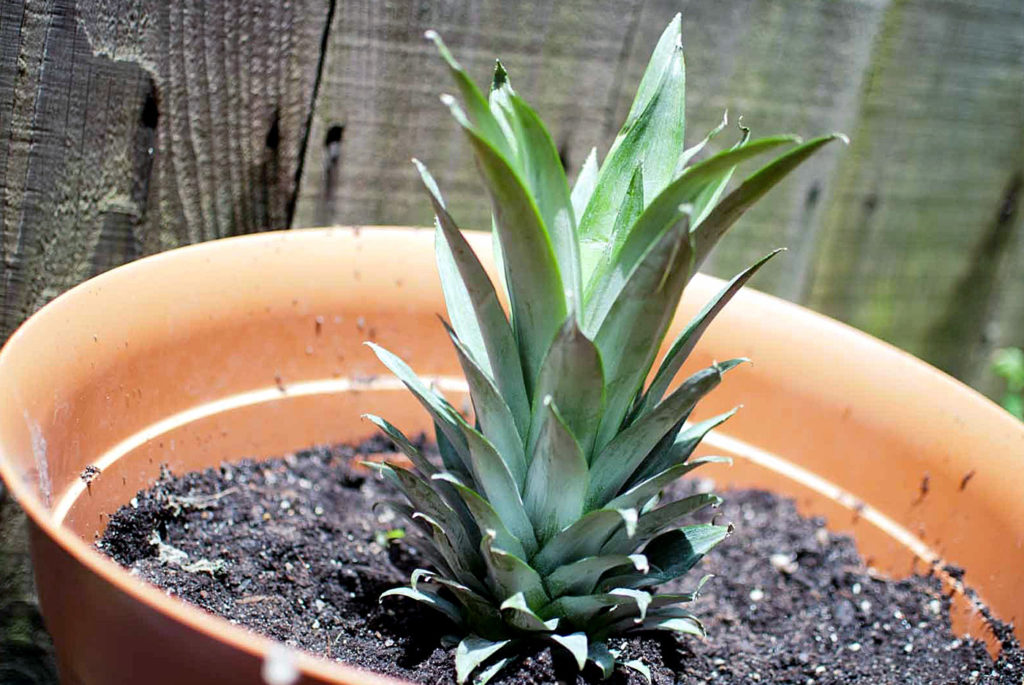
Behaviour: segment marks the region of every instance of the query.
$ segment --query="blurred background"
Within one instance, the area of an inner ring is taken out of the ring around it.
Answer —
[[[754,287],[809,306],[905,349],[1019,411],[1024,377],[1024,327],[1024,3],[1018,0],[320,0],[0,0],[0,232],[2,239],[0,334],[4,340],[27,316],[68,287],[123,262],[179,245],[260,230],[340,224],[429,224],[432,218],[408,159],[415,154],[432,168],[457,220],[466,228],[488,228],[488,209],[460,134],[436,96],[451,85],[423,31],[434,27],[481,84],[500,55],[518,89],[546,120],[572,178],[593,145],[602,154],[617,131],[656,38],[675,12],[682,11],[687,74],[687,136],[691,145],[719,122],[726,109],[758,135],[844,131],[852,145],[827,147],[751,211],[711,257],[705,270],[727,278],[778,245],[791,248],[755,278]],[[34,608],[21,519],[11,501],[0,504],[0,683],[55,682],[48,644]],[[736,128],[716,140],[722,147],[735,141]]]

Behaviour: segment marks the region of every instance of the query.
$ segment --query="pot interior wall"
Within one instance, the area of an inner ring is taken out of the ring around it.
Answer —
[[[434,380],[456,406],[467,406],[461,374],[436,315],[444,310],[434,269],[430,231],[323,229],[229,239],[166,253],[117,269],[60,297],[14,336],[0,356],[0,450],[3,473],[38,525],[51,537],[73,536],[90,543],[104,528],[107,517],[158,476],[162,463],[177,472],[208,467],[229,460],[275,456],[320,443],[355,441],[373,432],[360,413],[379,413],[413,434],[430,428],[427,418],[395,379],[386,375],[362,341],[377,340]],[[750,356],[755,362],[733,371],[700,408],[698,419],[744,404],[745,408],[705,443],[703,452],[734,456],[735,465],[705,472],[725,487],[762,486],[797,498],[804,513],[826,515],[830,528],[854,534],[865,557],[882,572],[897,575],[925,571],[940,558],[967,568],[966,579],[1005,621],[1024,616],[1024,599],[1007,569],[1024,568],[1024,510],[1020,470],[1007,476],[1006,460],[1024,460],[1024,431],[981,397],[901,353],[842,326],[756,292],[740,294],[704,338],[689,368],[730,357]],[[676,330],[721,286],[712,279],[698,277],[687,291]],[[956,615],[957,627],[987,637],[985,624],[964,600]],[[473,238],[484,260],[491,252],[485,236]],[[92,464],[101,471],[86,484],[82,472]]]

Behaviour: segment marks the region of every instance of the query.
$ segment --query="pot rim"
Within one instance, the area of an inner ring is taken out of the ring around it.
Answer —
[[[259,635],[183,601],[169,597],[164,592],[135,577],[64,526],[55,523],[43,502],[15,472],[8,460],[0,452],[0,474],[12,494],[38,529],[92,572],[130,597],[208,637],[262,659],[277,641]],[[781,313],[805,329],[815,329],[823,333],[824,342],[815,343],[839,349],[867,350],[879,356],[886,367],[898,367],[905,372],[914,374],[914,380],[942,393],[946,403],[969,408],[972,416],[983,414],[987,426],[997,426],[1008,435],[1018,432],[1024,447],[1024,426],[996,404],[965,385],[906,352],[847,325],[778,298],[745,288],[745,297],[776,314]],[[7,361],[11,350],[43,319],[65,302],[81,296],[83,292],[115,283],[126,274],[148,269],[151,265],[185,257],[211,257],[243,243],[251,249],[284,241],[318,240],[341,231],[381,234],[389,231],[397,240],[424,240],[432,232],[429,228],[383,227],[335,227],[274,231],[219,239],[173,249],[143,258],[103,273],[61,294],[30,317],[13,333],[0,350],[0,369]],[[293,650],[298,668],[308,675],[338,682],[393,684],[405,682],[351,665],[315,656],[299,650]],[[489,234],[475,234],[469,238],[478,250],[489,242]],[[716,289],[720,279],[698,274],[694,279]]]

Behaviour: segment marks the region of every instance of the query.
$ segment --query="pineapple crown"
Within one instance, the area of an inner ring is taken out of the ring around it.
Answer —
[[[684,518],[721,501],[707,493],[662,503],[663,488],[696,467],[723,458],[688,459],[704,435],[734,412],[693,424],[686,422],[695,405],[741,358],[711,365],[670,389],[678,371],[715,315],[776,250],[733,278],[675,339],[652,377],[651,372],[685,286],[719,238],[760,197],[838,133],[803,143],[793,135],[751,139],[746,128],[736,144],[697,163],[693,160],[726,125],[726,119],[694,147],[684,148],[684,72],[680,18],[677,14],[657,43],[625,122],[602,163],[592,149],[571,191],[555,145],[536,112],[513,89],[499,61],[488,97],[480,91],[434,32],[430,32],[461,97],[441,96],[471,144],[492,208],[496,251],[511,315],[507,318],[496,289],[454,221],[426,167],[414,160],[436,215],[436,256],[450,323],[444,322],[465,375],[476,416],[472,425],[396,355],[368,342],[383,364],[402,380],[433,418],[442,464],[436,466],[394,426],[378,416],[367,416],[409,456],[414,469],[376,466],[406,497],[388,504],[408,521],[423,555],[434,567],[413,572],[409,585],[382,594],[416,599],[447,615],[465,635],[455,653],[459,683],[485,665],[476,682],[485,682],[507,662],[512,645],[525,638],[544,637],[568,650],[582,669],[589,660],[609,676],[619,656],[606,646],[607,637],[631,631],[656,629],[703,636],[701,621],[680,606],[692,600],[706,578],[685,594],[655,594],[652,588],[687,573],[731,528],[709,523],[682,525]],[[739,163],[788,146],[787,150],[719,201]]]

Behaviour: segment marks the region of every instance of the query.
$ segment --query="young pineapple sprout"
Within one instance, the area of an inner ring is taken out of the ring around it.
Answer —
[[[676,374],[715,315],[775,251],[731,280],[672,343],[654,374],[650,375],[685,286],[719,238],[757,199],[838,134],[804,142],[791,135],[751,139],[746,128],[734,146],[695,163],[697,155],[725,126],[725,120],[694,147],[684,148],[684,72],[680,18],[676,15],[657,43],[625,122],[602,163],[591,150],[571,191],[553,140],[535,111],[516,94],[499,62],[488,97],[480,91],[434,32],[428,32],[448,67],[460,97],[441,96],[470,143],[492,206],[496,252],[503,272],[509,312],[507,317],[495,287],[457,226],[425,166],[414,160],[436,214],[436,256],[450,323],[445,324],[466,378],[476,418],[472,424],[394,354],[368,342],[379,358],[407,386],[433,418],[442,465],[431,462],[398,429],[380,417],[367,416],[407,454],[415,468],[378,467],[406,498],[388,503],[409,522],[410,538],[433,567],[413,571],[409,585],[383,593],[417,600],[445,614],[463,634],[455,654],[458,681],[485,682],[503,667],[523,639],[546,638],[568,651],[582,670],[590,660],[608,677],[618,662],[606,639],[633,631],[660,630],[702,636],[704,626],[682,606],[693,599],[705,578],[684,594],[655,594],[655,587],[687,573],[731,529],[712,523],[683,523],[692,515],[721,501],[714,494],[696,494],[666,503],[660,496],[667,486],[696,467],[722,458],[689,459],[702,437],[734,412],[696,423],[687,422],[694,405],[743,359],[713,364],[672,387]],[[721,199],[738,163],[789,148]],[[644,671],[643,663],[622,662]]]

